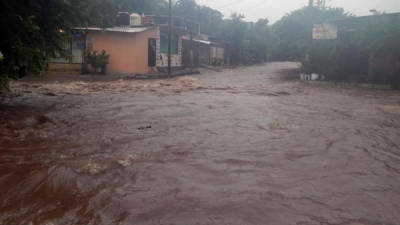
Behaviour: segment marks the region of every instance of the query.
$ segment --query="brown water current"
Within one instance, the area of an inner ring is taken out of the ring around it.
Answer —
[[[298,64],[286,62],[231,69],[218,72],[203,71],[200,75],[161,80],[124,80],[107,77],[85,76],[66,76],[25,79],[11,84],[16,96],[4,98],[0,104],[0,224],[55,225],[87,224],[98,225],[319,225],[400,225],[400,92],[321,83],[306,83],[296,80]]]

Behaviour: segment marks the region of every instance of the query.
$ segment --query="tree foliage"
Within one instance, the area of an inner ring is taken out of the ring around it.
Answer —
[[[281,60],[297,60],[302,62],[303,66],[303,72],[324,74],[329,79],[336,81],[354,79],[363,82],[393,83],[393,77],[398,77],[398,74],[383,74],[384,72],[370,76],[371,55],[379,56],[385,60],[399,60],[400,40],[400,16],[396,14],[387,15],[373,10],[373,16],[365,17],[354,17],[346,12],[342,9],[335,8],[315,7],[304,7],[285,16],[271,27],[271,31],[273,35],[273,42],[271,52],[274,59]],[[337,40],[312,40],[312,25],[321,23],[332,23],[338,26],[339,35]]]
[[[168,10],[168,2],[164,0],[89,0],[89,24],[93,26],[108,27],[113,26],[115,23],[116,16],[119,11],[132,13],[147,14],[153,14],[158,15],[167,14]]]
[[[162,13],[166,11],[167,2],[163,0],[11,0],[0,0],[0,28],[2,32],[2,37],[0,43],[0,51],[4,57],[0,62],[0,87],[7,87],[9,79],[17,79],[29,74],[41,74],[46,65],[46,59],[55,55],[55,52],[63,52],[63,36],[69,33],[70,29],[76,26],[82,26],[89,25],[106,27],[113,25],[116,13],[121,10],[126,11],[132,11],[148,13]]]
[[[4,57],[0,64],[0,81],[2,86],[6,88],[8,78],[19,78],[27,74],[40,74],[44,67],[46,58],[52,55],[57,51],[62,49],[61,36],[63,31],[67,31],[72,27],[88,20],[85,17],[89,2],[80,0],[12,0],[14,1],[0,0],[0,11],[2,16],[0,19],[0,28],[2,32],[2,37],[0,43],[0,51]]]
[[[256,23],[244,21],[244,16],[238,13],[233,13],[228,19],[224,19],[222,13],[209,7],[197,5],[194,0],[178,0],[174,8],[174,14],[199,23],[201,28],[202,32],[215,38],[229,42],[230,46],[229,56],[233,64],[249,64],[263,62],[267,59],[267,53],[269,37],[268,20],[266,19],[261,19]]]
[[[195,22],[199,23],[201,28],[202,32],[210,35],[215,36],[222,27],[223,25],[223,14],[218,11],[206,6],[201,6],[197,4],[194,0],[178,0],[173,8],[173,14]]]
[[[340,8],[331,8],[309,7],[305,7],[286,15],[271,27],[274,41],[272,52],[274,58],[280,60],[286,59],[297,60],[302,59],[310,45],[312,37],[312,32],[313,24],[321,23],[341,19],[348,18],[350,15]]]

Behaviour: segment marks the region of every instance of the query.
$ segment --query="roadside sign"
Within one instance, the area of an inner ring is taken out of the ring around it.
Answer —
[[[334,24],[314,24],[312,33],[313,39],[318,40],[333,40],[338,38],[338,29],[336,25]]]

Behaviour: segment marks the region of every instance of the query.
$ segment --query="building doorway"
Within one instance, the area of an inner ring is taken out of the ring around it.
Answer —
[[[156,39],[149,39],[148,42],[148,66],[151,67],[155,67],[156,65]]]

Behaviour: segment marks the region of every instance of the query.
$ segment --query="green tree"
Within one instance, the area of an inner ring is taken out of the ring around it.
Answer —
[[[167,14],[168,6],[168,2],[165,0],[114,0],[115,4],[116,4],[119,11],[123,11],[141,13],[150,14],[154,14],[158,15],[163,14]]]
[[[182,17],[189,20],[199,23],[202,32],[209,35],[216,37],[219,33],[223,25],[223,17],[222,13],[209,7],[205,6],[201,6],[197,4],[194,0],[178,0],[174,7],[173,14],[176,16]]]
[[[63,31],[67,31],[74,26],[79,25],[87,21],[87,17],[89,1],[77,0],[15,0],[11,1],[5,0],[0,0],[0,11],[2,16],[0,19],[0,28],[2,31],[2,37],[0,43],[0,51],[4,57],[0,62],[0,80],[2,88],[7,87],[9,78],[19,78],[29,74],[40,74],[43,70],[48,57],[54,55],[56,51],[61,51]]]
[[[351,15],[347,13],[341,8],[335,8],[305,7],[286,15],[272,26],[273,40],[273,47],[272,53],[274,58],[280,60],[300,60],[304,58],[304,56],[310,47],[312,30],[313,24],[321,23],[341,19],[347,18]]]
[[[2,38],[0,42],[0,51],[4,57],[0,62],[0,88],[7,88],[9,79],[17,79],[29,74],[41,74],[45,67],[47,58],[54,56],[56,52],[63,52],[63,46],[62,41],[72,28],[76,26],[84,26],[88,25],[106,27],[113,25],[118,11],[124,11],[146,13],[165,13],[167,8],[167,2],[164,0],[15,0],[11,1],[7,0],[0,0],[0,11],[2,16],[0,19],[0,28],[2,31]]]

